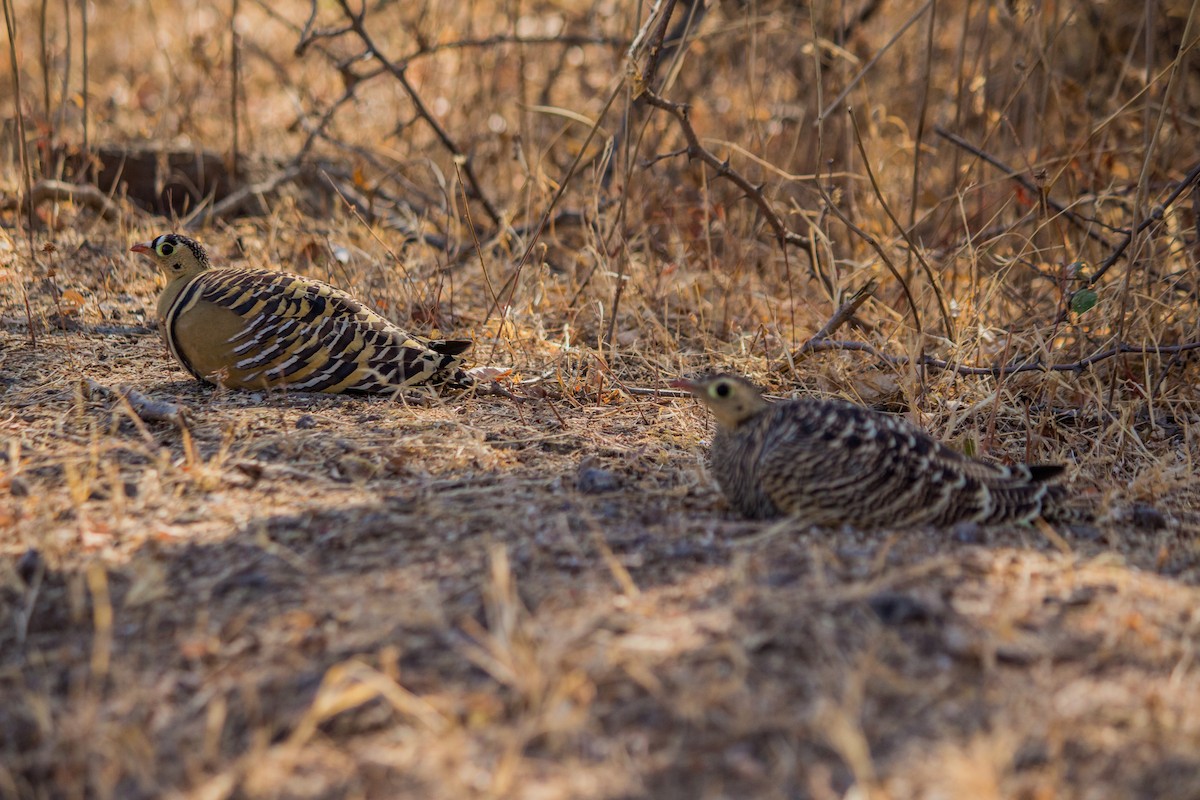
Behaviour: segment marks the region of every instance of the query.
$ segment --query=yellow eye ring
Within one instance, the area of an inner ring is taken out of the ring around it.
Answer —
[[[174,251],[174,247],[168,242],[163,242],[158,245],[157,250],[158,254],[163,257],[170,256]]]

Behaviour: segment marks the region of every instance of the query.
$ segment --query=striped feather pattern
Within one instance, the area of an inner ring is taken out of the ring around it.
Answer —
[[[210,269],[207,256],[200,244],[174,233],[133,248],[156,259],[170,280],[160,303],[160,325],[173,356],[197,378],[237,388],[285,387],[297,391],[386,393],[425,383],[466,387],[473,383],[461,368],[461,355],[471,344],[462,340],[427,340],[410,334],[369,309],[346,292],[319,281],[285,273],[254,269]]]
[[[807,524],[831,527],[847,524],[862,529],[930,524],[944,526],[966,521],[987,524],[1030,521],[1039,516],[1062,521],[1081,521],[1081,513],[1063,507],[1064,489],[1051,482],[1063,472],[1062,466],[996,465],[971,458],[949,448],[904,419],[839,401],[807,399],[768,404],[753,385],[735,376],[719,375],[696,382],[681,382],[718,417],[718,429],[712,441],[709,466],[729,501],[742,514],[753,519],[793,514]]]

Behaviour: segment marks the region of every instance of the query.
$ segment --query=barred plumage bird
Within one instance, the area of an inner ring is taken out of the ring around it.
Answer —
[[[793,515],[803,523],[833,528],[845,524],[864,530],[927,524],[943,526],[965,521],[983,524],[1031,521],[1040,516],[1052,521],[1083,521],[1087,513],[1063,506],[1064,489],[1053,482],[1065,469],[1059,465],[993,465],[954,451],[904,419],[841,401],[802,399],[769,404],[753,384],[737,376],[722,374],[672,384],[688,390],[710,410],[718,422],[710,453],[710,468],[732,506],[746,517],[759,518]]]
[[[470,340],[429,340],[414,336],[372,311],[346,292],[318,280],[263,269],[213,268],[203,245],[183,235],[168,233],[130,248],[153,259],[168,281],[158,303],[159,328],[173,356],[196,378],[232,388],[255,389],[282,387],[297,391],[389,393],[421,384],[467,387],[474,382],[462,371],[460,355],[471,346]]]

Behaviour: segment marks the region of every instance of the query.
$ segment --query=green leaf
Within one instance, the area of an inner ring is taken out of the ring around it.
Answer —
[[[1085,288],[1077,291],[1071,296],[1070,304],[1070,308],[1073,313],[1081,315],[1094,307],[1098,301],[1098,294],[1093,290],[1089,288]]]

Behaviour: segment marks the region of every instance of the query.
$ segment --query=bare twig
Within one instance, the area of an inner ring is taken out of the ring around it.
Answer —
[[[34,184],[29,194],[31,204],[35,207],[47,201],[60,202],[71,202],[94,209],[104,220],[114,220],[120,215],[120,208],[107,195],[96,186],[72,184],[64,181],[45,179]],[[18,204],[17,198],[0,198],[0,210],[10,210]]]
[[[872,187],[881,206],[900,234],[908,245],[910,256],[915,256],[922,267],[938,301],[946,337],[954,342],[955,336],[952,319],[940,285],[931,267],[911,238],[908,231],[895,216],[885,199],[876,179],[864,146],[856,118],[851,109],[848,110],[855,135],[855,141]]]
[[[32,170],[26,145],[26,136],[23,111],[19,63],[17,48],[15,13],[11,0],[2,0],[6,29],[8,38],[11,75],[13,90],[14,115],[17,126],[18,149],[27,213],[27,240],[31,263],[37,263],[33,238],[34,222],[34,205],[32,191]],[[20,283],[23,298],[28,332],[31,344],[36,346],[37,342],[32,312],[25,283],[22,279]]]
[[[575,158],[561,181],[528,241],[520,259],[498,292],[498,296],[508,295],[503,302],[506,309],[512,303],[520,275],[569,184],[602,123],[620,92],[622,84],[618,82],[611,91],[602,110],[597,116],[596,121],[580,146]],[[500,302],[492,302],[484,319],[485,324],[500,307]]]
[[[240,188],[206,210],[199,211],[184,227],[190,231],[201,227],[211,221],[226,219],[239,213],[249,198],[268,194],[275,191],[281,186],[297,179],[303,171],[299,165],[291,165],[277,172],[266,180]]]
[[[470,156],[461,148],[426,105],[406,74],[406,64],[392,61],[377,46],[365,26],[366,5],[361,12],[354,12],[350,7],[348,0],[337,0],[349,21],[350,28],[362,42],[370,56],[395,78],[409,98],[418,116],[427,123],[443,146],[461,166],[462,173],[471,189],[473,195],[483,207],[492,223],[498,226],[503,225],[503,218],[484,190],[475,172]]]
[[[853,222],[833,201],[824,187],[818,181],[818,189],[827,206],[844,225],[870,245],[875,251],[889,271],[900,285],[913,315],[914,323],[918,334],[923,333],[923,327],[920,317],[920,313],[908,283],[890,259],[884,249],[872,235]]]
[[[633,396],[643,396],[662,397],[683,398],[692,396],[691,392],[684,390],[665,388],[626,386],[622,390]]]
[[[979,158],[1004,173],[1006,177],[1016,182],[1032,194],[1041,196],[1045,193],[1032,181],[1000,159],[976,147],[959,136],[937,124],[933,131],[938,135]],[[1081,230],[1084,234],[1108,248],[1114,246],[1102,235],[1093,229],[1097,225],[1107,227],[1098,221],[1085,218],[1071,210],[1061,203],[1047,196],[1045,200],[1048,205]]]
[[[648,39],[643,39],[642,34],[648,28],[644,25],[628,52],[631,62],[639,56],[636,50],[641,49],[643,44],[648,55],[633,93],[636,97],[639,87],[649,87],[656,74],[664,40],[677,0],[666,0],[657,4],[651,17],[647,22],[647,26],[657,13],[657,18]],[[601,344],[613,349],[619,306],[624,290],[626,281],[626,269],[629,259],[628,253],[622,248],[618,263],[609,322]]]
[[[762,190],[764,185],[756,185],[737,170],[732,167],[728,159],[722,160],[702,145],[690,119],[690,106],[684,103],[678,103],[665,99],[647,88],[642,96],[649,105],[668,112],[676,119],[687,145],[681,152],[686,154],[690,160],[698,160],[712,168],[718,177],[726,179],[738,187],[759,209],[781,243],[794,245],[801,248],[813,258],[809,239],[789,229],[765,197]]]
[[[239,137],[239,117],[238,98],[241,79],[241,55],[241,38],[237,31],[237,22],[239,10],[239,0],[232,0],[232,4],[229,27],[230,31],[231,63],[231,94],[230,101],[231,123],[231,143],[232,155],[230,161],[230,174],[233,181],[237,183],[239,179],[240,146]]]
[[[640,73],[641,85],[647,87],[652,83],[657,71],[658,63],[662,53],[662,46],[670,19],[673,14],[677,0],[660,0],[652,11],[649,19],[657,20],[649,31],[649,38],[644,39],[643,34],[648,29],[644,26],[627,52],[632,61],[639,56],[639,51],[643,49],[647,50],[647,59]],[[643,43],[648,43],[643,47]]]
[[[857,311],[868,299],[872,297],[878,285],[876,278],[871,278],[837,309],[828,322],[795,352],[794,357],[815,349],[815,344],[832,336],[839,328],[853,317]]]
[[[925,4],[912,14],[891,37],[860,70],[859,72],[834,99],[821,112],[813,123],[814,127],[820,125],[845,99],[857,85],[902,36],[930,7],[932,0],[926,0]]]
[[[1080,372],[1099,362],[1121,355],[1172,355],[1200,349],[1200,341],[1170,345],[1135,344],[1121,343],[1075,362],[1046,364],[1036,357],[989,367],[967,365],[926,355],[916,360],[919,365],[954,372],[961,375],[987,375],[996,377],[1026,372]],[[908,365],[914,361],[906,356],[889,354],[866,342],[823,339],[810,342],[809,351],[841,351],[864,352],[884,362],[895,365]]]
[[[1198,162],[1176,186],[1161,203],[1153,208],[1148,216],[1127,232],[1121,242],[1115,246],[1114,250],[1087,280],[1087,286],[1094,285],[1122,256],[1136,235],[1147,228],[1163,219],[1166,210],[1190,187],[1200,181],[1200,162]]]
[[[88,36],[89,32],[88,13],[88,0],[80,0],[82,65],[81,87],[82,107],[82,151],[90,169],[90,159],[91,153],[89,135],[89,47]]]

